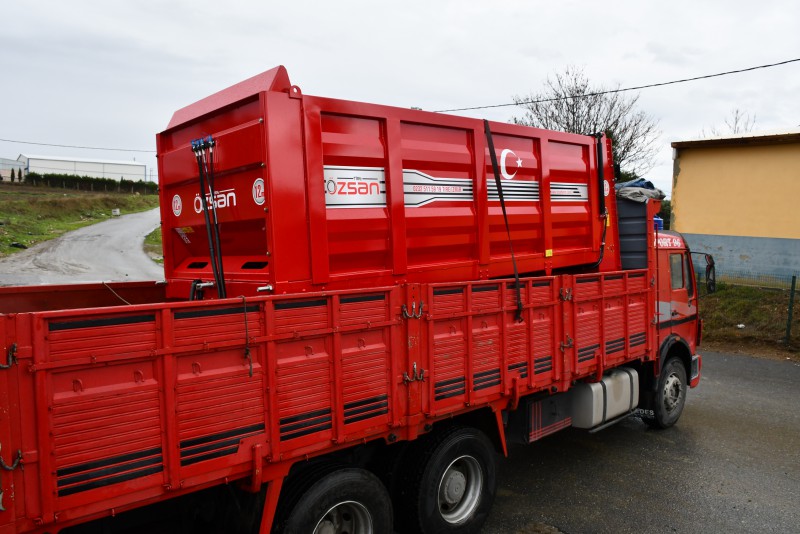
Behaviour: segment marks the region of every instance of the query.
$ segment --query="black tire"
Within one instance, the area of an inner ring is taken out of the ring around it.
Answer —
[[[337,470],[325,476],[311,486],[299,499],[286,520],[283,531],[287,534],[311,534],[317,532],[328,532],[358,534],[392,534],[392,505],[387,491],[377,477],[364,469],[348,468]]]
[[[456,532],[461,534],[478,533],[486,520],[494,499],[496,488],[496,451],[486,435],[474,428],[455,427],[445,431],[428,442],[421,444],[421,454],[410,455],[409,474],[404,490],[405,498],[400,508],[406,519],[408,531],[426,534]]]
[[[688,384],[686,370],[680,359],[672,356],[664,365],[659,376],[657,387],[654,397],[652,416],[643,419],[650,427],[663,429],[673,426],[679,419],[685,406]]]

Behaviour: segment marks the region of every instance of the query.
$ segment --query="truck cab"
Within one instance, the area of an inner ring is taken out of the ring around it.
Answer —
[[[656,235],[655,249],[658,259],[658,271],[659,275],[657,295],[657,311],[660,336],[663,340],[670,336],[675,336],[685,341],[693,353],[695,349],[698,316],[697,309],[697,293],[695,285],[695,278],[690,251],[683,238],[679,233],[670,231],[659,231]]]

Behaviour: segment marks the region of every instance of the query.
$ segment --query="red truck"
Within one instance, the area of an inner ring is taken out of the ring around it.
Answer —
[[[497,454],[506,454],[508,441],[531,442],[569,426],[597,430],[637,413],[655,427],[671,427],[682,413],[687,393],[700,379],[698,299],[688,247],[679,234],[653,229],[659,201],[640,203],[615,199],[610,140],[413,110],[303,95],[280,66],[177,111],[165,131],[157,136],[165,281],[0,288],[0,533],[135,532],[168,528],[170,532],[479,532],[495,495]]]

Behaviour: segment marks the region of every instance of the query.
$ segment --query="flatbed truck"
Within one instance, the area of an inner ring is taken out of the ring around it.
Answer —
[[[653,427],[673,426],[684,409],[687,391],[699,383],[701,323],[690,252],[682,236],[653,227],[659,201],[640,203],[615,198],[610,142],[604,135],[584,136],[420,111],[304,95],[280,66],[179,110],[157,138],[165,276],[163,281],[0,288],[0,533],[141,532],[166,523],[171,532],[289,532],[300,533],[479,532],[495,497],[498,458],[512,441],[533,442],[569,426],[595,431],[637,413]]]

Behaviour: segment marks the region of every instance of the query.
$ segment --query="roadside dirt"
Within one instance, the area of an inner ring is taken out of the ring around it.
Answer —
[[[796,362],[800,362],[800,351],[795,347],[773,346],[762,343],[750,342],[736,342],[704,341],[702,345],[698,348],[698,352],[701,354],[705,351],[744,355],[773,360],[787,360]]]

